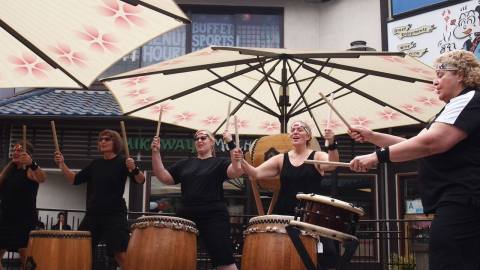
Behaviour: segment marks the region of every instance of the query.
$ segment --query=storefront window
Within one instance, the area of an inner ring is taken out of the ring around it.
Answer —
[[[392,16],[393,14],[393,16],[412,11],[429,6],[440,3],[444,2],[448,2],[450,0],[418,0],[414,1],[410,0],[391,0]]]
[[[234,16],[230,15],[202,14],[191,14],[192,26],[192,52],[212,45],[225,46],[235,46],[235,20]]]

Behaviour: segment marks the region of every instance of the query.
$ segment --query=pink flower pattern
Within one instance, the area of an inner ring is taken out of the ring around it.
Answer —
[[[396,63],[394,62],[404,64],[408,63],[404,60],[405,59],[398,56],[378,56],[381,58],[386,61]]]
[[[439,100],[435,98],[429,97],[419,96],[421,97],[417,97],[416,100],[426,106],[438,106],[440,104]]]
[[[437,91],[436,90],[433,84],[425,84],[425,86],[423,88],[428,91],[433,92]]]
[[[125,96],[130,97],[137,97],[141,95],[147,94],[149,92],[147,88],[143,88],[141,89],[137,89],[129,91]]]
[[[183,113],[176,115],[175,116],[175,122],[177,123],[184,122],[188,122],[192,120],[195,113],[189,112],[183,112]]]
[[[237,120],[238,128],[240,129],[244,128],[248,128],[249,126],[249,121],[247,120],[243,120],[239,119]],[[231,125],[234,131],[234,126],[235,124],[232,118],[230,126]]]
[[[216,116],[209,116],[205,118],[206,119],[201,120],[202,123],[206,125],[213,125],[219,123],[220,119],[220,117]]]
[[[327,126],[328,124],[331,130],[335,130],[343,126],[338,120],[331,119],[329,124],[327,119],[323,119],[320,124],[323,128],[327,128]]]
[[[351,123],[352,125],[356,125],[364,127],[368,127],[369,125],[373,123],[372,121],[367,118],[363,116],[357,116],[359,117],[355,117],[351,118]]]
[[[9,62],[15,65],[14,70],[17,73],[23,76],[32,75],[39,79],[43,79],[47,78],[46,72],[51,68],[47,63],[42,61],[41,59],[34,55],[28,52],[24,52],[21,57],[14,56],[12,55],[8,57]]]
[[[113,52],[117,52],[120,50],[114,44],[118,42],[114,35],[105,33],[100,33],[99,30],[94,27],[88,26],[84,26],[84,32],[78,32],[79,38],[85,41],[89,42],[91,49],[100,53],[104,53],[107,51]]]
[[[274,131],[278,131],[280,128],[280,126],[278,122],[264,121],[266,122],[261,123],[260,127],[258,128],[265,130],[269,132]]]
[[[97,8],[101,15],[108,17],[113,17],[115,24],[119,27],[128,29],[132,26],[135,25],[139,27],[144,27],[146,23],[141,17],[140,14],[142,10],[140,6],[133,6],[129,4],[123,3],[117,0],[103,0],[104,5]]]
[[[387,121],[391,120],[392,121],[397,120],[400,116],[400,114],[390,109],[384,109],[383,111],[379,112],[379,114],[382,120],[386,120]]]
[[[410,104],[405,104],[400,106],[402,107],[402,108],[407,111],[411,113],[422,113],[422,112],[421,108],[418,107],[414,105]]]
[[[147,105],[155,101],[157,99],[154,97],[150,96],[148,97],[142,97],[138,99],[135,101],[135,105],[137,105],[142,106]]]
[[[148,81],[148,76],[141,76],[137,77],[134,77],[126,79],[122,84],[127,86],[128,87],[134,87],[144,83]]]
[[[161,110],[162,110],[162,114],[165,114],[173,110],[174,108],[174,106],[168,102],[164,102],[157,105],[151,107],[152,109],[152,114],[158,115],[160,111]]]
[[[84,68],[88,65],[86,65],[87,58],[83,53],[79,52],[72,51],[69,45],[59,43],[56,47],[51,45],[50,49],[52,52],[56,54],[60,62],[66,65],[75,65],[79,67]]]

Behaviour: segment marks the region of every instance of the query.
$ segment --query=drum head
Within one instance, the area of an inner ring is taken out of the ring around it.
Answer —
[[[34,230],[29,233],[30,238],[31,237],[50,238],[90,238],[92,234],[88,231],[76,231],[56,230]]]
[[[138,218],[132,226],[131,225],[132,229],[143,229],[151,227],[158,228],[167,228],[175,230],[186,231],[198,234],[198,231],[194,222],[189,220],[177,217],[171,216],[144,216],[139,218]]]
[[[340,200],[325,196],[313,194],[297,194],[296,197],[299,200],[303,200],[315,202],[323,204],[325,204],[344,209],[345,210],[355,213],[360,216],[364,216],[364,212],[363,208],[355,207],[351,204]]]

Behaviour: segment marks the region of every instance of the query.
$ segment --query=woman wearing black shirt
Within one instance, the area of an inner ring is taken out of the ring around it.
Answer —
[[[11,155],[12,160],[5,166],[0,175],[0,195],[2,199],[0,213],[0,260],[6,251],[19,251],[23,265],[25,258],[25,254],[28,240],[29,232],[34,229],[37,223],[36,200],[39,184],[46,180],[46,175],[32,159],[31,156],[33,149],[30,143],[26,144],[27,148],[25,153],[21,142],[14,144]],[[2,269],[0,263],[0,270]]]
[[[107,249],[109,253],[114,255],[117,262],[122,269],[124,264],[126,250],[129,238],[129,229],[127,221],[127,209],[125,200],[123,198],[127,176],[139,183],[143,183],[145,179],[144,175],[135,164],[133,159],[120,156],[119,154],[123,148],[122,140],[118,132],[111,130],[104,130],[99,133],[98,142],[98,148],[103,157],[94,160],[86,167],[77,173],[73,172],[65,163],[62,153],[56,152],[55,157],[55,161],[67,179],[72,184],[76,185],[87,183],[87,191],[86,214],[79,227],[79,230],[91,231],[92,237],[92,243],[95,248],[100,240],[104,239],[107,245]]]
[[[163,184],[172,185],[181,183],[182,201],[182,207],[176,212],[180,216],[195,222],[201,238],[204,242],[215,266],[220,270],[232,270],[237,269],[234,263],[232,242],[230,232],[229,215],[225,204],[223,192],[223,182],[230,178],[237,178],[243,174],[239,163],[232,163],[226,158],[215,157],[215,140],[212,134],[205,130],[199,130],[194,135],[197,157],[185,159],[177,162],[167,169],[163,165],[160,154],[160,138],[154,137],[152,144],[152,164],[155,175]],[[231,140],[229,133],[224,133],[224,139]],[[239,149],[231,150],[231,156]]]

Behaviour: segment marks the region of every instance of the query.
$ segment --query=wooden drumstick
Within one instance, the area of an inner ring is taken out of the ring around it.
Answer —
[[[126,157],[127,158],[129,158],[130,157],[129,152],[128,143],[126,135],[126,131],[124,121],[120,121],[122,136],[124,144],[124,149]]]
[[[55,148],[55,152],[59,152],[60,150],[58,141],[57,136],[55,124],[54,120],[50,121],[51,125],[53,140]]]
[[[308,160],[308,159],[303,162],[306,164],[323,165],[328,165],[342,167],[350,167],[350,163],[340,162],[323,161],[315,160]]]
[[[154,136],[159,137],[160,131],[161,121],[162,117],[162,113],[163,109],[161,105],[160,108],[159,117],[157,125],[156,134],[156,135]]]
[[[342,115],[338,112],[334,106],[330,103],[322,92],[319,92],[319,94],[322,98],[335,113],[347,127],[349,129],[351,129],[351,127]]]
[[[231,101],[229,101],[228,105],[227,114],[225,130],[228,130],[229,128],[229,124],[231,113]]]
[[[330,125],[332,116],[332,110],[333,109],[329,108],[327,121],[326,125],[326,129],[330,129]],[[334,101],[333,94],[334,96],[333,91],[330,95],[329,100],[330,98],[330,102],[333,106],[333,99]],[[329,145],[329,144],[328,140],[325,140],[325,147],[328,147]]]
[[[235,133],[235,143],[237,147],[240,147],[239,139],[238,126],[238,119],[236,115],[234,117]]]
[[[26,141],[27,133],[27,129],[26,125],[22,125],[22,146],[23,152],[27,153],[27,150],[26,145],[27,147]],[[26,166],[24,165],[21,166],[23,167],[21,168],[26,169]]]

